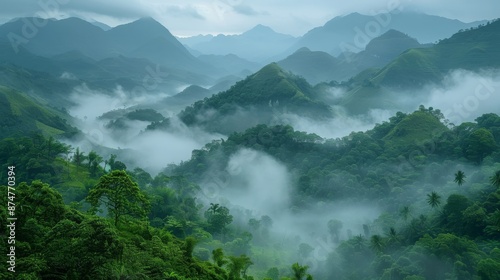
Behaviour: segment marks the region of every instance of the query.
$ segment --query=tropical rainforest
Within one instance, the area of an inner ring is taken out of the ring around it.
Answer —
[[[0,141],[0,236],[4,259],[0,279],[98,279],[301,280],[306,279],[379,280],[500,280],[500,114],[499,108],[500,20],[457,31],[439,42],[423,44],[406,34],[392,29],[375,39],[362,52],[348,55],[302,48],[294,38],[268,34],[273,31],[262,27],[252,30],[254,36],[274,36],[297,48],[280,61],[262,64],[234,56],[203,56],[182,44],[152,17],[106,30],[80,19],[50,20],[30,41],[17,41],[15,54],[8,40],[30,18],[0,24]],[[95,45],[82,44],[80,36],[94,40]],[[453,103],[462,110],[446,108],[446,103]],[[463,96],[461,87],[471,88]],[[321,76],[315,63],[320,63]]]

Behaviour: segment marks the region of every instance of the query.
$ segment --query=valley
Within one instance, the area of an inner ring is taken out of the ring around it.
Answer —
[[[90,20],[87,13],[71,14],[81,6],[59,6],[70,17],[11,17],[0,24],[0,187],[7,195],[11,179],[15,174],[15,197],[3,195],[0,204],[16,203],[15,271],[0,269],[0,279],[207,279],[249,280],[356,279],[363,280],[478,279],[495,280],[500,274],[500,24],[498,18],[463,21],[407,9],[368,14],[353,12],[334,16],[299,36],[259,21],[237,34],[225,33],[176,36],[161,17],[151,13],[115,24],[124,18],[106,15],[102,21]],[[233,11],[240,17],[267,17],[241,1],[219,1],[229,22]],[[8,208],[1,207],[1,239],[6,249],[8,242]],[[175,17],[186,11],[199,22],[210,17],[177,6],[164,9]]]

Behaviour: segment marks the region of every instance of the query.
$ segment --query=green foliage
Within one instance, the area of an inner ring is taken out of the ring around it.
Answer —
[[[340,234],[340,232],[343,226],[342,222],[340,220],[332,219],[334,220],[329,220],[327,225],[332,239],[336,242],[339,242]]]
[[[30,185],[21,182],[16,188],[16,194],[20,206],[16,210],[16,256],[18,260],[16,264],[16,279],[165,279],[165,275],[170,279],[194,279],[219,280],[226,279],[225,271],[208,263],[198,261],[190,256],[196,242],[192,237],[182,241],[162,230],[145,227],[141,221],[133,219],[122,222],[119,228],[106,219],[83,213],[64,205],[61,195],[50,186],[39,181],[35,181]],[[7,211],[0,211],[1,221],[6,221]],[[7,205],[6,196],[1,196],[0,203]],[[243,273],[247,267],[243,266],[240,272]],[[0,189],[7,189],[3,185]]]
[[[224,257],[224,254],[222,248],[217,248],[212,251],[212,258],[215,264],[219,267],[223,267],[227,262]]]
[[[458,186],[460,186],[464,184],[465,182],[466,175],[465,174],[463,171],[460,170],[455,173],[455,177],[454,182],[458,184]]]
[[[185,239],[185,251],[186,257],[191,258],[195,247],[198,242],[195,238],[190,236]]]
[[[482,280],[492,280],[499,279],[500,266],[500,262],[494,260],[490,258],[489,258],[481,260],[478,264],[478,268],[477,266],[478,274]]]
[[[469,199],[462,195],[453,194],[448,197],[447,202],[443,207],[442,218],[442,224],[447,228],[453,232],[458,233],[462,233],[463,229],[463,220],[464,218],[463,211],[467,209],[470,205]]]
[[[210,203],[210,207],[205,211],[205,217],[209,225],[208,229],[210,232],[220,234],[222,237],[227,231],[227,226],[233,222],[233,216],[229,214],[229,210],[226,206],[221,206],[218,204]]]
[[[238,257],[232,256],[229,257],[228,270],[229,280],[235,280],[246,279],[246,273],[249,266],[253,264],[251,260],[248,256],[244,255],[242,255]]]
[[[235,115],[241,109],[245,110],[260,109],[258,120],[253,124],[264,123],[271,123],[273,114],[277,113],[292,112],[304,116],[324,118],[332,115],[328,105],[314,98],[314,89],[303,79],[283,71],[275,62],[266,66],[256,73],[237,83],[228,90],[196,102],[182,111],[179,115],[180,119],[187,125],[200,125],[211,131],[230,133],[234,131],[240,131],[242,124],[236,125],[236,121],[228,121],[227,119]]]
[[[283,254],[294,254],[289,263],[310,257],[312,246],[300,240],[289,250],[272,241],[273,221],[269,216],[236,218],[237,213],[219,204],[210,204],[202,217],[199,213],[203,207],[195,197],[200,188],[196,183],[210,171],[223,182],[228,179],[216,171],[226,168],[230,156],[240,148],[250,148],[267,153],[286,164],[293,173],[291,187],[292,208],[297,212],[315,203],[319,206],[341,199],[376,201],[386,213],[373,223],[367,221],[357,229],[334,219],[324,224],[320,240],[333,241],[337,247],[327,262],[318,264],[330,268],[313,270],[315,277],[321,279],[442,279],[494,279],[498,258],[495,248],[500,234],[500,194],[496,181],[498,166],[495,162],[495,151],[467,174],[467,188],[456,188],[458,168],[456,161],[477,163],[462,148],[479,126],[489,131],[491,116],[480,118],[481,124],[470,123],[428,134],[430,140],[424,144],[394,134],[404,120],[415,119],[422,121],[440,119],[437,110],[421,108],[415,116],[399,114],[370,131],[354,133],[345,138],[325,140],[316,135],[295,131],[289,126],[258,126],[241,133],[234,133],[226,140],[214,141],[193,154],[192,159],[178,166],[169,168],[169,175],[161,174],[153,178],[144,170],[136,168],[128,175],[114,155],[93,169],[93,162],[100,162],[98,153],[91,151],[86,154],[75,148],[78,160],[69,161],[70,148],[52,139],[38,136],[0,140],[0,152],[7,165],[15,161],[20,179],[40,177],[52,182],[63,195],[47,184],[38,181],[18,185],[19,211],[19,266],[24,278],[69,279],[127,279],[252,279],[248,274],[275,279],[295,272],[282,264]],[[87,193],[94,210],[106,208],[113,221],[80,212],[88,204],[79,202]],[[309,276],[300,272],[303,267],[297,263],[300,280]],[[352,231],[362,231],[366,234],[352,237]],[[421,151],[417,161],[412,153],[416,150]],[[211,250],[213,262],[207,261]],[[71,209],[63,203],[73,202]],[[4,208],[0,213],[5,218],[6,212]],[[80,248],[81,254],[71,253]],[[399,208],[402,218],[398,219]]]
[[[125,171],[119,170],[115,170],[110,173],[105,175],[100,178],[98,183],[88,193],[87,200],[96,211],[101,204],[104,204],[113,220],[116,227],[123,216],[128,215],[141,218],[141,217],[145,217],[149,209],[150,204],[138,186]]]
[[[303,280],[305,276],[308,279],[312,279],[312,278],[308,273],[307,275],[307,270],[310,268],[306,265],[303,266],[298,263],[294,263],[291,268],[292,268],[292,272],[293,278],[295,280]]]
[[[499,170],[497,171],[496,171],[494,175],[491,177],[490,178],[490,183],[497,188],[500,188],[500,170]]]
[[[441,196],[435,192],[434,191],[427,195],[427,203],[433,208],[434,208],[438,207],[441,203]]]
[[[72,137],[79,131],[67,123],[66,119],[70,119],[69,115],[60,112],[38,103],[31,97],[24,93],[0,85],[0,139],[8,137],[28,135],[38,133],[48,137],[53,136]]]
[[[133,120],[146,121],[151,122],[160,121],[164,119],[163,115],[152,109],[137,109],[137,110],[127,113],[126,116],[128,119]]]
[[[465,152],[466,157],[471,160],[477,162],[475,163],[480,163],[483,159],[497,149],[497,146],[494,138],[491,132],[484,128],[479,128],[471,133],[469,137],[465,140],[463,148]]]
[[[15,165],[17,169],[16,178],[21,181],[31,182],[32,180],[43,179],[52,183],[58,183],[63,179],[55,175],[60,171],[60,167],[55,160],[60,156],[69,153],[69,146],[56,141],[52,138],[46,138],[40,134],[33,134],[29,137],[11,138],[7,138],[0,140],[0,158],[4,159],[2,162],[2,168],[7,169],[7,166]],[[6,182],[6,173],[0,173],[0,179]]]

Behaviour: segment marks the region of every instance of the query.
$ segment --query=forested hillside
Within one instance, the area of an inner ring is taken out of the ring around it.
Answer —
[[[254,1],[108,1],[104,3],[53,0],[47,1],[4,1],[0,3],[0,206],[0,241],[4,258],[0,279],[47,280],[440,280],[500,280],[500,24],[497,3],[456,3],[443,10],[443,3],[423,1],[362,2],[365,15],[358,13],[360,2],[317,1],[313,6],[305,1],[290,0],[285,3]]]
[[[341,139],[323,139],[319,136],[296,131],[292,127],[259,125],[241,133],[234,133],[227,140],[210,143],[202,150],[194,151],[192,159],[153,177],[141,168],[130,170],[114,156],[106,159],[94,152],[86,153],[76,150],[72,159],[66,157],[73,148],[42,136],[7,138],[0,142],[0,156],[6,160],[1,168],[7,171],[13,165],[17,183],[15,190],[16,214],[16,254],[19,277],[53,279],[120,279],[124,277],[143,279],[265,279],[302,279],[292,275],[306,275],[308,270],[318,279],[432,279],[496,279],[500,260],[498,255],[500,186],[499,144],[500,116],[486,113],[474,122],[447,127],[439,110],[422,108],[411,114],[399,113],[368,131],[355,133]],[[231,157],[243,148],[266,153],[284,164],[292,172],[290,202],[284,210],[297,217],[314,209],[322,209],[329,202],[344,204],[359,201],[377,205],[379,217],[363,224],[353,224],[341,218],[328,220],[316,234],[323,247],[312,239],[293,244],[292,239],[279,242],[276,213],[264,213],[259,217],[241,213],[229,204],[225,205],[201,189],[208,175],[221,178],[219,188],[238,188],[236,177],[226,172]],[[318,250],[327,250],[324,258],[316,258]],[[4,207],[2,222],[6,221],[8,213]],[[3,182],[7,180],[5,171],[0,177]],[[274,263],[267,260],[279,257]],[[8,204],[4,195],[2,204]]]

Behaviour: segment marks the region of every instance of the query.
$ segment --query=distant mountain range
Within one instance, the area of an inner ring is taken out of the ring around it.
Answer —
[[[402,32],[424,44],[433,43],[450,36],[462,29],[466,29],[486,23],[486,21],[479,21],[467,23],[442,17],[410,12],[394,12],[385,14],[371,15],[364,15],[356,13],[335,17],[323,25],[312,29],[301,37],[297,38],[289,35],[277,33],[267,26],[259,25],[241,34],[235,35],[200,35],[178,39],[195,53],[220,55],[233,54],[251,61],[265,63],[281,60],[300,49],[306,48],[312,51],[320,51],[325,52],[333,56],[337,56],[344,52],[356,53],[362,51],[371,40],[378,37],[392,29]]]
[[[46,25],[38,29],[36,35],[21,44],[25,48],[34,54],[47,57],[77,51],[88,57],[98,60],[121,55],[134,58],[144,58],[153,62],[179,69],[192,70],[210,67],[200,62],[187,51],[165,27],[151,18],[143,18],[133,22],[115,27],[106,31],[90,23],[78,18],[68,18],[61,20],[49,20]],[[16,20],[0,26],[0,40],[6,41],[13,36],[8,34],[16,34],[21,37],[23,28],[26,21]],[[27,22],[36,22],[40,19],[27,18]]]
[[[259,26],[241,35],[227,36],[206,36],[188,40],[190,44],[226,47],[218,50],[222,54],[205,54],[194,56],[162,25],[150,18],[146,18],[110,29],[75,18],[51,20],[32,37],[13,46],[10,41],[12,34],[21,34],[24,20],[11,21],[0,26],[0,84],[5,97],[9,94],[28,104],[34,103],[33,108],[45,103],[57,108],[71,106],[68,96],[77,85],[85,84],[94,89],[110,91],[119,85],[131,93],[138,87],[145,91],[144,79],[163,85],[153,88],[155,92],[178,93],[157,103],[153,109],[162,112],[178,113],[180,120],[189,126],[199,126],[213,132],[226,133],[243,130],[257,124],[276,124],[284,113],[324,120],[333,116],[332,103],[324,89],[336,85],[347,91],[335,104],[344,106],[353,114],[363,113],[372,108],[398,107],[394,100],[387,92],[419,88],[428,83],[439,83],[445,75],[454,69],[475,70],[500,67],[500,21],[495,21],[484,26],[460,32],[435,44],[419,44],[419,37],[407,31],[390,29],[373,38],[358,52],[345,52],[335,57],[330,53],[310,47],[302,47],[287,57],[263,67],[253,59],[245,59],[244,52],[253,53],[263,59],[288,50],[319,31],[310,32],[298,41],[294,37],[277,33],[267,27]],[[407,20],[398,20],[399,14],[390,21],[404,29],[406,23],[426,19],[447,22],[447,27],[429,31],[434,36],[449,29],[464,26],[461,22],[411,13]],[[46,126],[27,120],[26,128],[42,127],[46,132],[61,133],[70,129],[56,122],[52,115],[63,114],[64,110],[50,109],[44,118],[37,120]],[[355,14],[331,20],[326,26],[333,30],[348,19],[354,24],[366,16]],[[227,53],[230,49],[246,43],[240,54]],[[6,112],[16,105],[4,105]],[[343,30],[349,33],[351,24]],[[28,119],[37,115],[25,114]],[[162,78],[155,75],[166,73]],[[24,112],[35,112],[31,109]]]
[[[467,23],[442,17],[410,12],[392,13],[380,14],[372,16],[355,13],[343,16],[336,17],[329,21],[323,26],[312,29],[303,36],[290,48],[290,53],[305,46],[314,51],[323,51],[336,56],[346,51],[353,52],[358,52],[364,49],[367,44],[374,38],[379,36],[391,29],[394,29],[407,34],[422,43],[433,43],[441,39],[449,37],[461,29],[466,29],[477,26],[486,22],[480,21]]]
[[[214,37],[210,36],[197,36],[189,38],[179,39],[191,48],[205,54],[211,54],[220,55],[233,54],[245,59],[256,62],[264,62],[273,57],[282,53],[298,40],[294,36],[278,33],[269,27],[261,25],[258,25],[253,28],[239,35],[218,35]]]
[[[331,117],[332,115],[328,105],[316,99],[314,89],[303,79],[286,72],[275,63],[266,66],[257,72],[238,82],[229,89],[197,102],[188,107],[179,114],[179,118],[187,125],[204,127],[208,130],[221,133],[229,133],[233,131],[240,131],[260,123],[271,124],[274,119],[282,114],[288,113],[317,118]]]
[[[353,78],[348,92],[342,103],[353,112],[362,112],[369,108],[383,107],[393,103],[393,98],[384,93],[392,91],[398,91],[418,88],[431,83],[440,83],[446,74],[455,69],[464,69],[474,71],[500,68],[500,19],[470,30],[457,33],[433,46],[428,48],[417,48],[407,50],[381,69],[361,74]]]
[[[380,36],[373,39],[366,47],[366,49],[358,53],[345,53],[336,57],[321,51],[312,51],[305,47],[300,49],[285,59],[278,62],[283,68],[303,77],[313,84],[335,80],[340,82],[348,79],[367,69],[375,67],[379,68],[384,66],[403,52],[411,48],[416,48],[429,47],[430,45],[425,45],[419,44],[417,40],[407,35],[395,30],[390,30]]]

